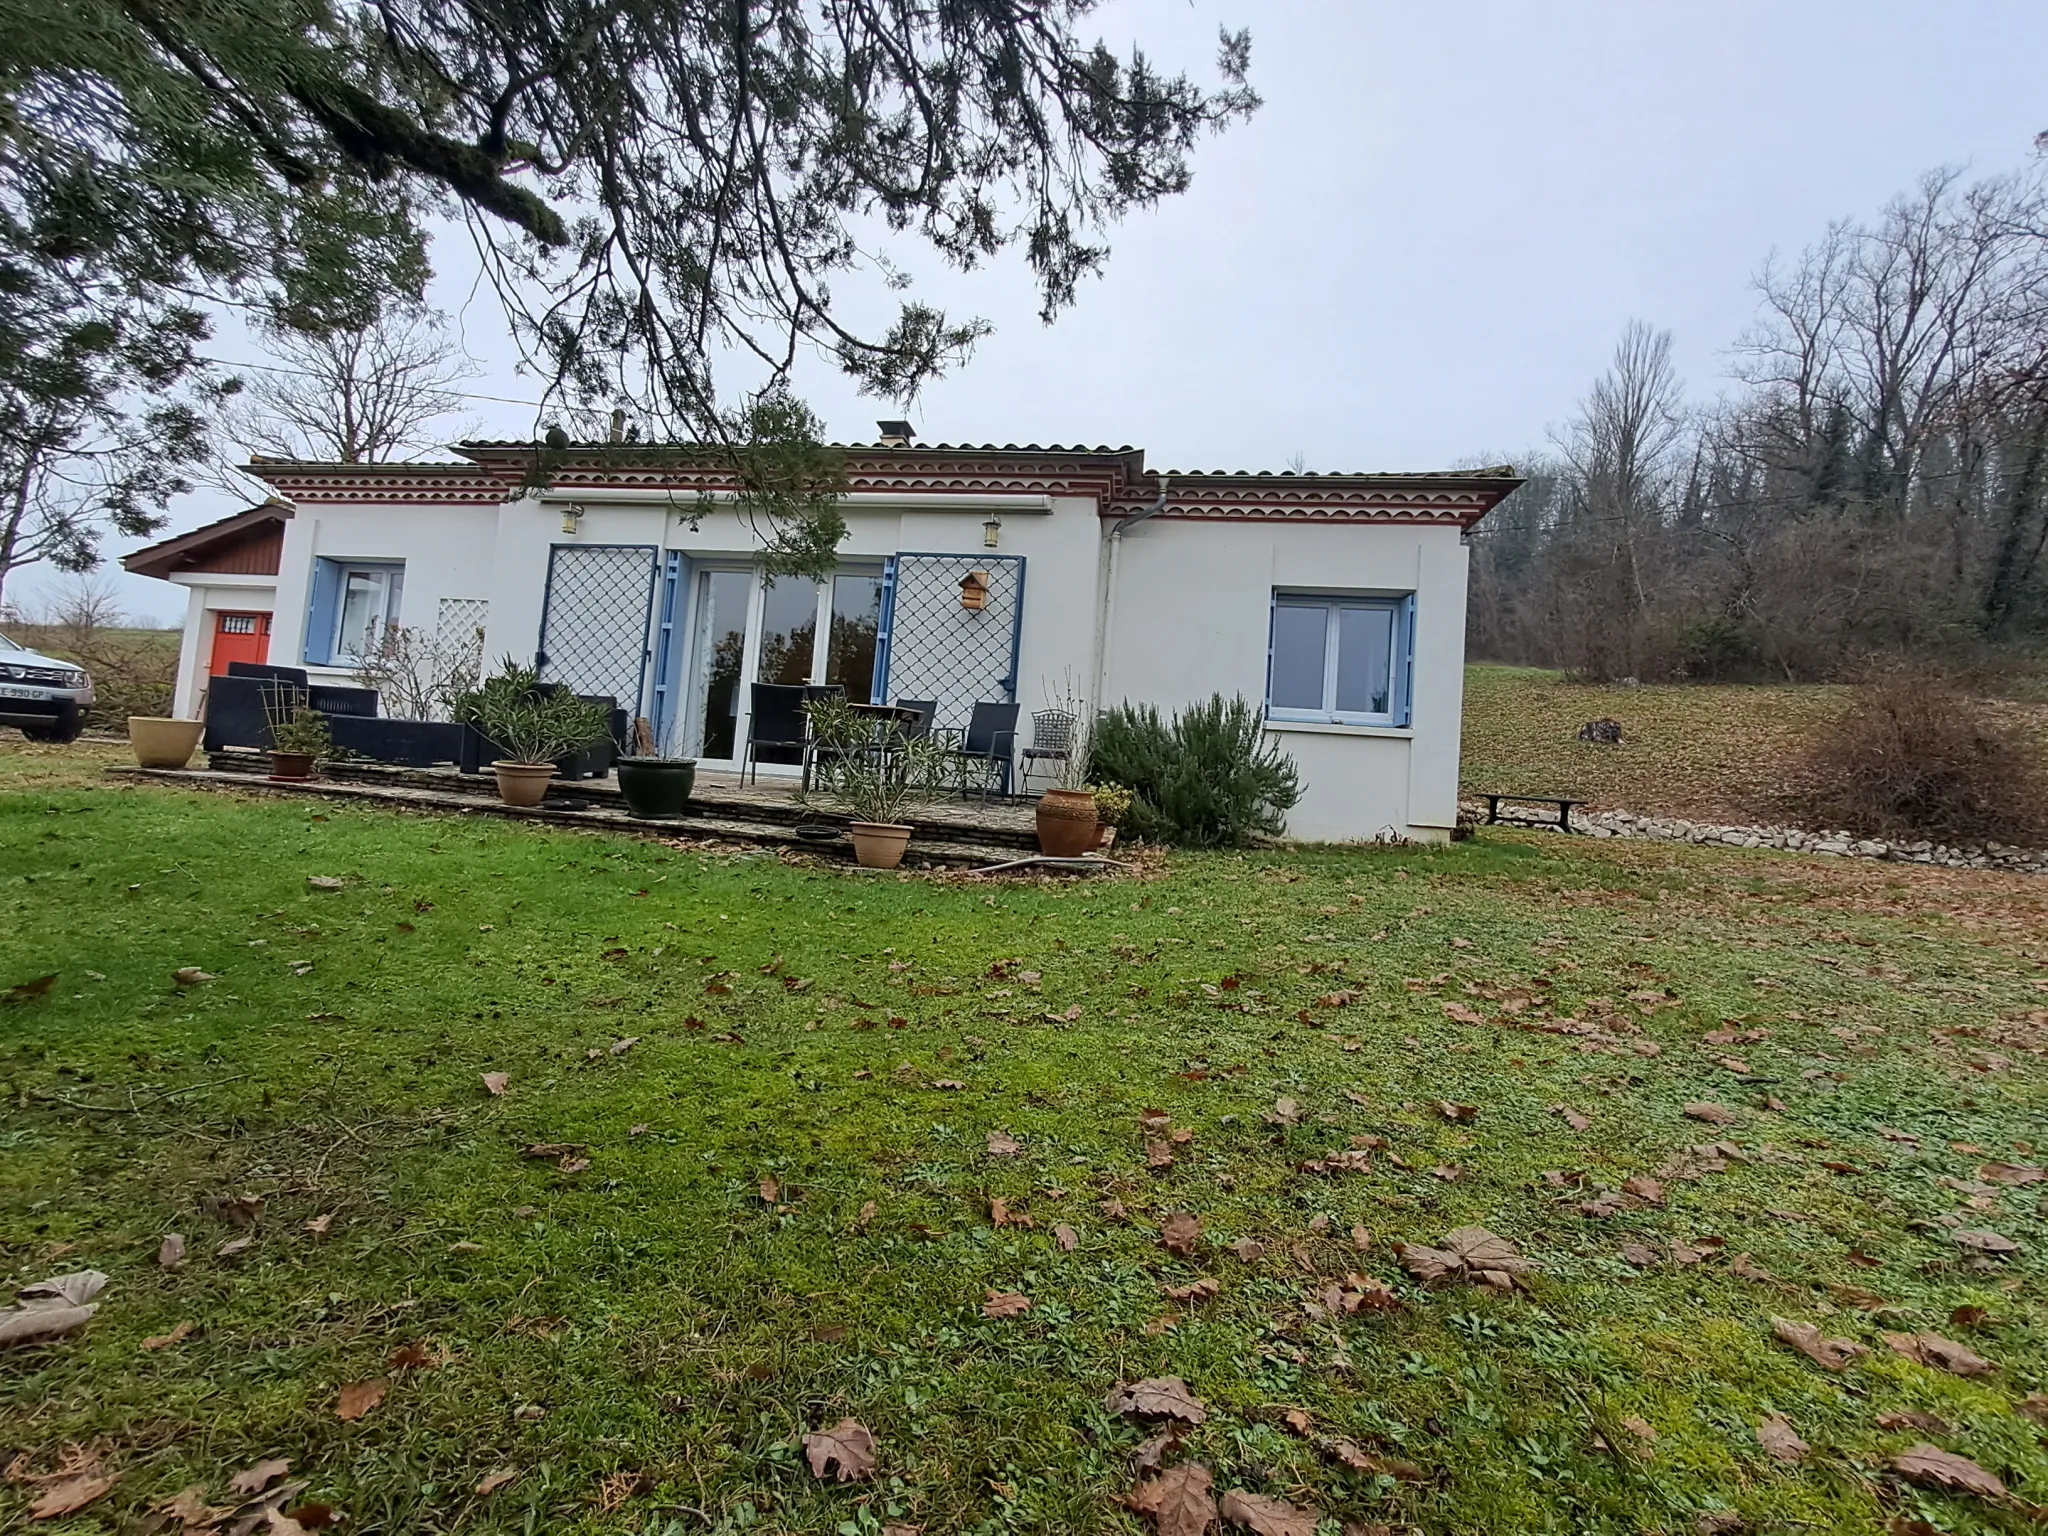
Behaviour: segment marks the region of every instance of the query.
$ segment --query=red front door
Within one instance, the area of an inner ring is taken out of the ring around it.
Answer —
[[[209,674],[216,676],[225,675],[232,662],[265,663],[267,657],[272,615],[268,613],[217,612]]]

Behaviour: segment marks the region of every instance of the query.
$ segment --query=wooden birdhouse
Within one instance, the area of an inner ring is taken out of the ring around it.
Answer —
[[[985,607],[990,589],[989,572],[976,570],[968,573],[960,582],[961,604],[964,609],[971,611],[980,611]]]

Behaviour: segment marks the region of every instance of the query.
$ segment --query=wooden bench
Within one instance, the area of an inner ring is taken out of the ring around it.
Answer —
[[[1486,824],[1499,824],[1534,827],[1554,827],[1567,833],[1571,831],[1570,818],[1572,809],[1588,802],[1563,797],[1536,795],[1487,793],[1482,796],[1487,803]],[[1521,817],[1502,815],[1500,809],[1502,802],[1536,806],[1552,806],[1556,808],[1555,820],[1532,820]]]

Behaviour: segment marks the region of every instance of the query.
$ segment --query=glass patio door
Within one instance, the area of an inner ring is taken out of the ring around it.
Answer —
[[[850,699],[865,702],[870,698],[882,596],[879,572],[841,572],[825,583],[783,576],[770,584],[758,571],[733,568],[700,570],[693,595],[689,674],[682,750],[708,763],[729,763],[741,760],[749,726],[752,683],[842,686]]]

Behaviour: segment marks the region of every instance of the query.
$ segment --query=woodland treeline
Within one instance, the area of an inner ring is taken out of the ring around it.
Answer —
[[[1688,403],[1671,363],[1669,333],[1632,323],[1610,364],[1545,450],[1524,461],[1530,482],[1474,534],[1469,644],[1474,657],[1560,666],[1589,679],[1827,680],[1900,655],[1958,663],[2038,663],[2048,645],[2048,164],[1973,182],[1954,170],[1933,173],[1871,221],[1838,224],[1794,262],[1767,264],[1758,276],[1759,316],[1733,348],[1733,386],[1712,404]]]

